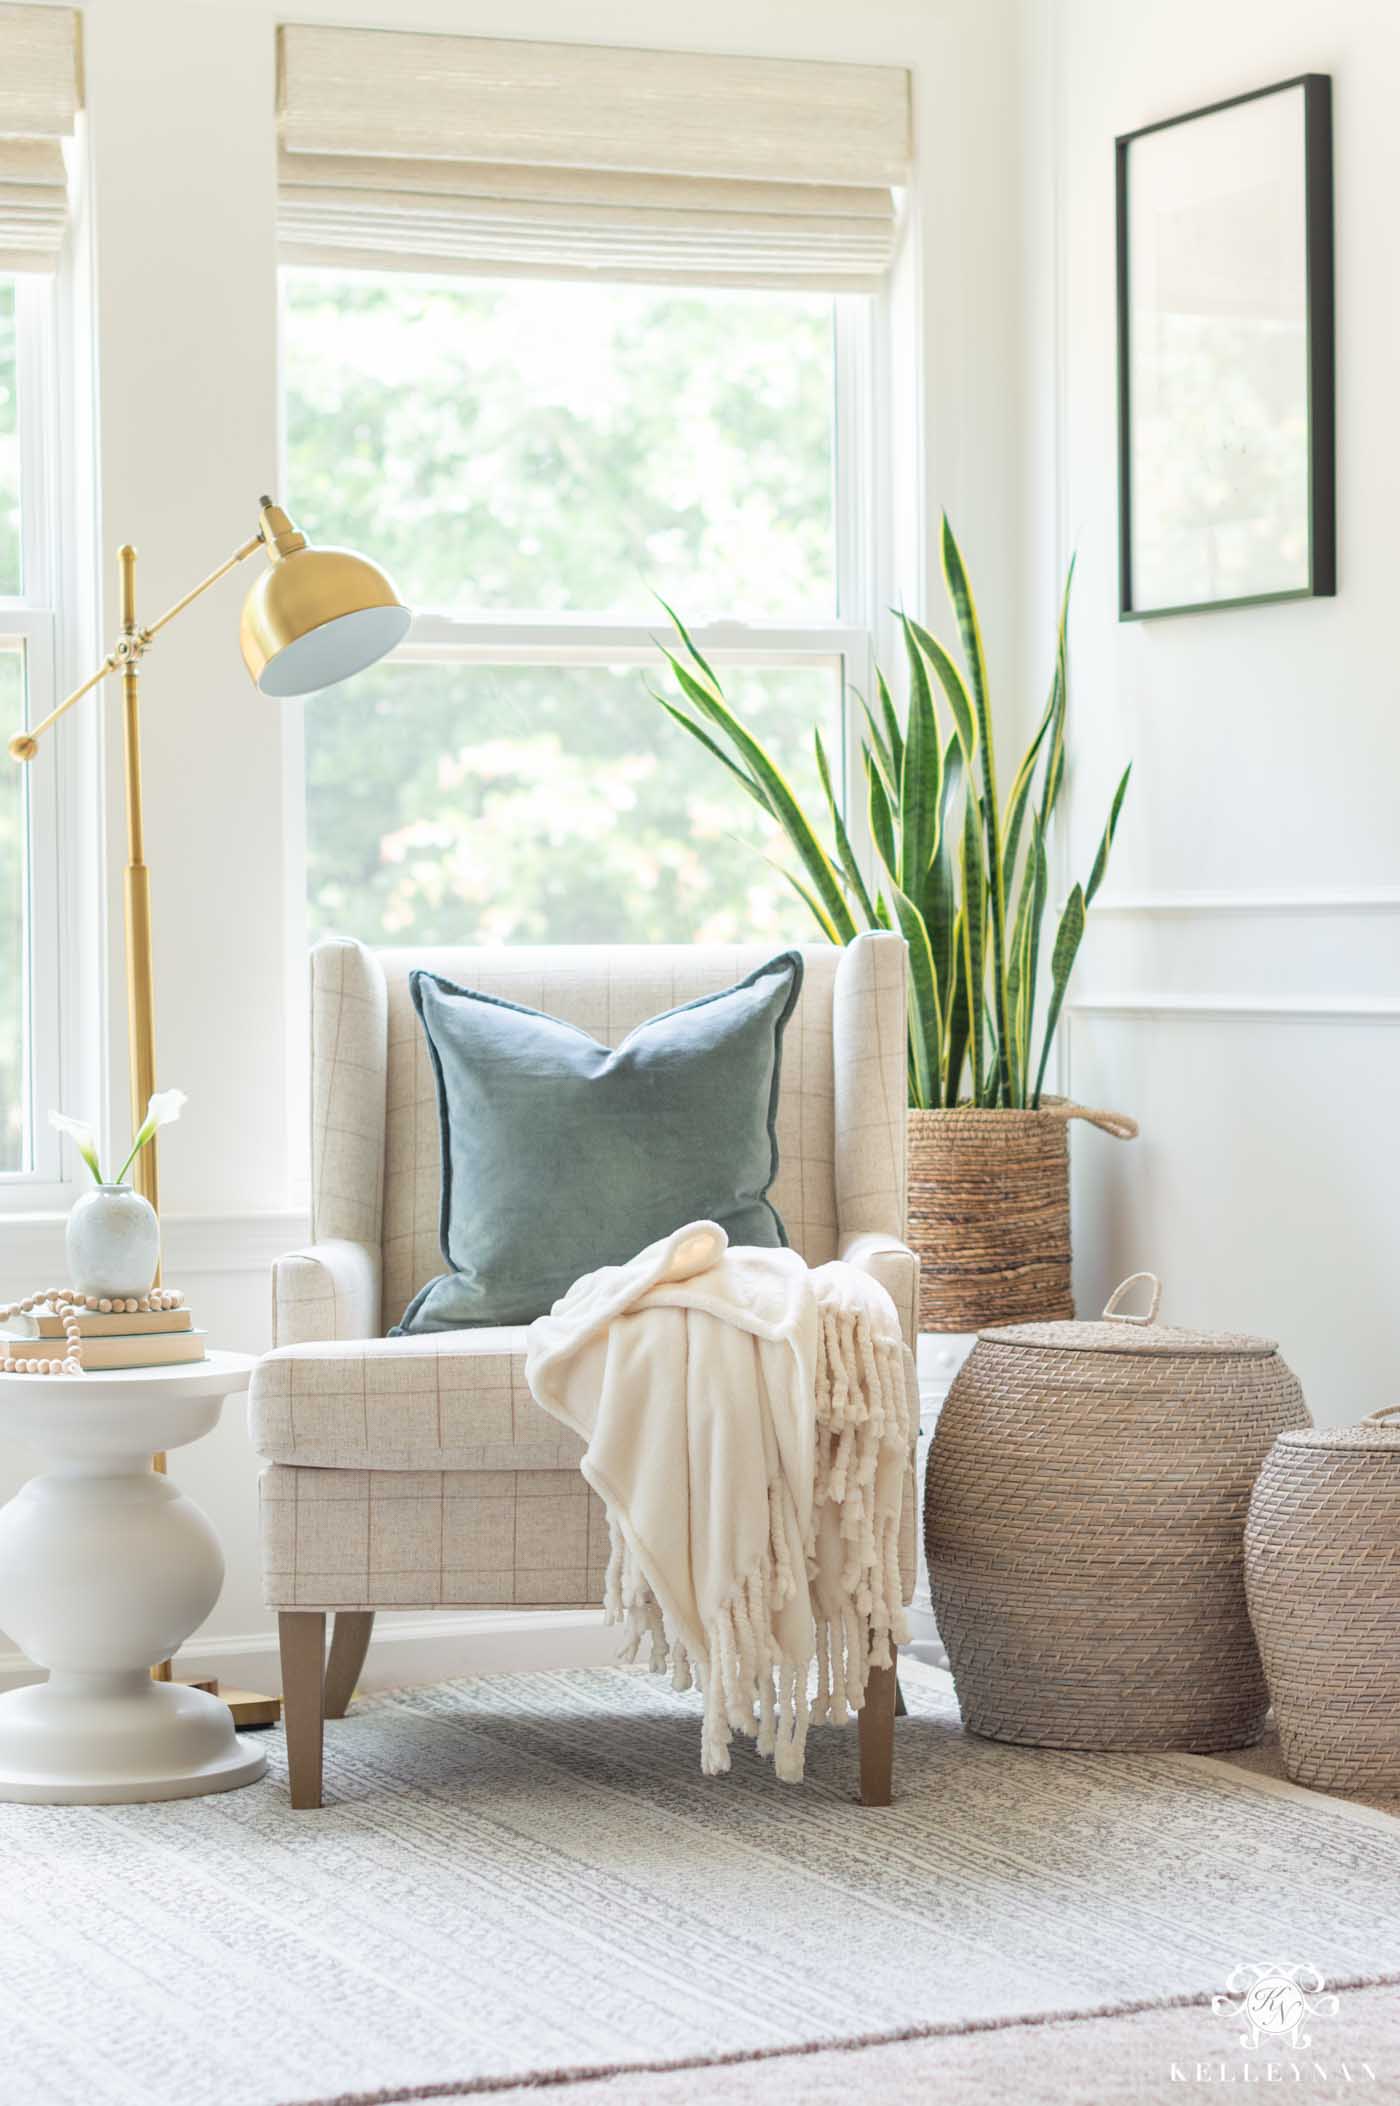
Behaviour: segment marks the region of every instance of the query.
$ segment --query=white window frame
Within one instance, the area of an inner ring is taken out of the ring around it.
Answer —
[[[69,1195],[58,1137],[48,1123],[46,1111],[63,1103],[64,922],[62,758],[57,740],[46,739],[24,771],[28,889],[24,955],[24,1073],[29,1125],[29,1162],[23,1170],[0,1172],[0,1210],[45,1209],[61,1205]],[[0,596],[0,647],[20,647],[24,652],[27,722],[40,720],[58,701],[57,605],[59,568],[59,467],[55,281],[49,274],[21,273],[15,276],[22,589],[18,596]],[[0,755],[0,765],[14,766],[7,755]]]
[[[877,650],[888,650],[893,628],[880,611],[890,533],[888,466],[881,442],[889,423],[881,377],[887,369],[888,296],[834,295],[833,521],[838,606],[832,618],[803,621],[710,620],[690,627],[695,644],[717,667],[836,669],[842,736],[839,794],[855,856],[868,878],[873,860],[861,768],[862,717],[855,695],[872,696]],[[407,637],[385,663],[507,665],[632,665],[656,669],[658,624],[598,616],[508,610],[489,614],[415,613]],[[303,711],[289,708],[284,715],[284,837],[288,853],[289,1074],[297,1078],[304,1066],[304,982],[308,922],[305,892],[305,776]],[[285,390],[281,395],[285,484]]]

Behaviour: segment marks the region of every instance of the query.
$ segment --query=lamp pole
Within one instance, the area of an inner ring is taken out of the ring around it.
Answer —
[[[125,932],[127,963],[128,1029],[132,1133],[138,1132],[155,1087],[155,1023],[149,869],[145,862],[141,767],[139,661],[145,643],[136,624],[135,601],[136,549],[127,543],[119,551],[122,637],[118,649],[122,667],[124,768],[128,855],[125,877]],[[157,1144],[155,1136],[133,1164],[133,1183],[159,1214]]]

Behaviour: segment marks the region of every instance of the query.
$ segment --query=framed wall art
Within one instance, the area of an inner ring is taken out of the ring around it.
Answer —
[[[1134,619],[1335,593],[1334,295],[1330,76],[1309,74],[1120,136],[1116,143],[1120,619]]]

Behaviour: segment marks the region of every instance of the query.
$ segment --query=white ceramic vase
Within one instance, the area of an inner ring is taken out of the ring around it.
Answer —
[[[151,1288],[159,1261],[160,1239],[158,1217],[147,1200],[128,1185],[103,1183],[85,1192],[75,1203],[66,1219],[65,1242],[69,1283],[80,1294],[111,1298],[140,1297]]]

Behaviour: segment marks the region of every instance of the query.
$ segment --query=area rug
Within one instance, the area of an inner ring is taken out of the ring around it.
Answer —
[[[697,2065],[667,2073],[637,2072],[571,2083],[563,2089],[513,2088],[491,2095],[485,2106],[1103,2106],[1172,2106],[1234,2086],[1272,2086],[1275,2094],[1309,2103],[1348,2100],[1355,2106],[1390,2106],[1400,2095],[1400,1991],[1386,1987],[1342,1991],[1336,2009],[1305,2023],[1306,2046],[1283,2040],[1254,2052],[1244,2046],[1240,2019],[1212,2012],[1208,2003],[1108,2017],[1095,2015],[993,2027],[869,2046],[851,2046],[731,2065]],[[481,2093],[439,2096],[433,2106],[483,2106]]]
[[[877,1811],[854,1804],[854,1735],[814,1735],[804,1787],[784,1786],[747,1754],[727,1779],[699,1775],[695,1702],[644,1675],[609,1670],[462,1681],[373,1701],[327,1728],[327,1808],[291,1814],[278,1738],[269,1782],[217,1798],[131,1808],[0,1808],[0,1974],[7,2106],[300,2106],[300,2102],[465,2095],[530,2075],[777,2054],[769,2097],[795,2099],[793,2050],[863,2036],[1021,2027],[1031,2020],[1208,1999],[1237,1968],[1286,1955],[1350,1986],[1400,1977],[1400,1823],[1196,1757],[1089,1756],[1015,1749],[964,1737],[943,1678],[912,1678],[897,1741],[897,1805]]]

